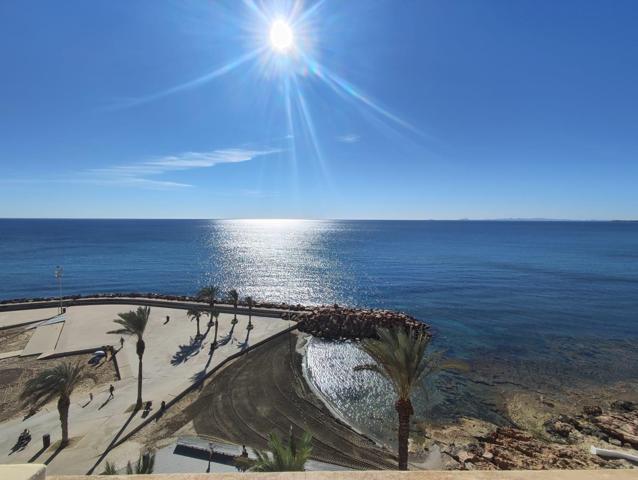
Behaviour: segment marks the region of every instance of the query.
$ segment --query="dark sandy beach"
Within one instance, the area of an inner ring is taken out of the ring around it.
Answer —
[[[211,378],[205,385],[202,391],[191,393],[171,409],[157,425],[141,433],[148,446],[154,446],[156,440],[187,432],[201,436],[261,449],[267,447],[268,433],[274,431],[287,436],[290,427],[297,436],[303,429],[313,434],[313,459],[356,469],[374,469],[393,468],[396,461],[392,453],[378,447],[370,440],[360,435],[334,417],[323,404],[310,390],[302,376],[301,363],[303,357],[294,350],[298,334],[294,333],[276,339],[240,358]],[[182,428],[192,421],[192,428]]]

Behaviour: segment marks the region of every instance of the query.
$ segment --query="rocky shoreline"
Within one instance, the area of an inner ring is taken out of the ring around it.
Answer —
[[[628,452],[638,447],[638,404],[630,401],[615,401],[606,410],[599,406],[585,406],[581,414],[573,415],[559,415],[546,421],[544,427],[545,439],[520,429],[509,427],[500,427],[485,435],[478,437],[476,441],[460,446],[452,444],[442,451],[456,462],[453,468],[465,470],[482,470],[557,469],[628,468],[632,467],[631,463],[625,460],[603,458],[589,452],[589,446],[593,445],[603,448]]]

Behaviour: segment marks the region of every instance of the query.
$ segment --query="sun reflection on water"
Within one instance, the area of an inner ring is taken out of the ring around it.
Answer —
[[[207,282],[219,283],[224,288],[237,288],[242,295],[249,295],[262,300],[316,304],[327,302],[342,302],[349,300],[342,295],[343,272],[348,270],[334,255],[326,255],[327,244],[333,234],[334,223],[302,220],[280,219],[258,220],[229,220],[210,222],[206,238],[208,246],[205,250],[209,256],[205,261],[209,264]]]

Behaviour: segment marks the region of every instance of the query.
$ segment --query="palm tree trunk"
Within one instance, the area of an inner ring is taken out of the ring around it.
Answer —
[[[57,403],[61,425],[62,434],[61,447],[67,446],[69,442],[68,423],[68,417],[70,402],[70,398],[65,395],[61,395]]]
[[[137,394],[136,409],[140,409],[142,405],[142,392],[143,370],[143,361],[142,361],[145,348],[144,340],[140,338],[137,343],[137,354],[139,359],[138,366],[138,388]]]
[[[408,451],[409,429],[410,416],[413,414],[413,408],[410,399],[398,399],[395,405],[395,409],[397,410],[399,418],[398,443],[399,463],[399,470],[408,470]]]
[[[138,383],[137,394],[136,409],[140,409],[142,405],[142,377],[143,365],[142,358],[140,355],[139,359],[138,368]]]

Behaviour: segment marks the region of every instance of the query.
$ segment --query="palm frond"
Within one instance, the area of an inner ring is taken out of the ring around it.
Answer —
[[[214,303],[216,299],[220,292],[220,288],[217,286],[211,285],[203,287],[199,290],[196,296],[199,300],[204,301],[208,303]]]
[[[119,473],[118,472],[114,464],[106,460],[104,470],[102,471],[100,475],[116,475]]]
[[[288,443],[285,445],[280,436],[273,431],[269,436],[269,440],[268,445],[270,452],[257,450],[254,451],[257,459],[255,464],[250,471],[263,472],[296,471],[304,471],[306,463],[312,452],[312,437],[309,432],[305,432],[300,439],[296,439],[290,432]]]
[[[68,361],[43,371],[27,381],[19,398],[26,404],[30,404],[40,406],[45,404],[57,396],[63,396],[70,397],[73,391],[79,384],[88,379],[96,381],[96,377],[92,374],[86,371],[80,362],[74,363]]]
[[[377,332],[379,339],[366,339],[360,344],[360,348],[373,360],[375,364],[361,365],[354,370],[368,370],[379,374],[386,378],[392,385],[395,392],[400,399],[408,399],[417,382],[423,377],[434,372],[439,359],[434,355],[424,355],[430,341],[430,336],[425,333],[400,328],[392,330],[381,328]]]
[[[151,307],[145,306],[146,307],[139,306],[135,311],[131,310],[131,311],[117,314],[119,318],[112,320],[116,323],[122,326],[122,328],[107,332],[110,334],[121,334],[125,335],[136,336],[140,339],[142,338],[150,316]]]
[[[145,452],[140,455],[134,467],[129,460],[127,463],[126,470],[127,475],[137,474],[136,475],[148,474],[152,474],[154,469],[155,457],[155,453]]]
[[[234,303],[238,302],[239,298],[239,294],[237,290],[235,289],[231,289],[228,293],[228,298]]]

